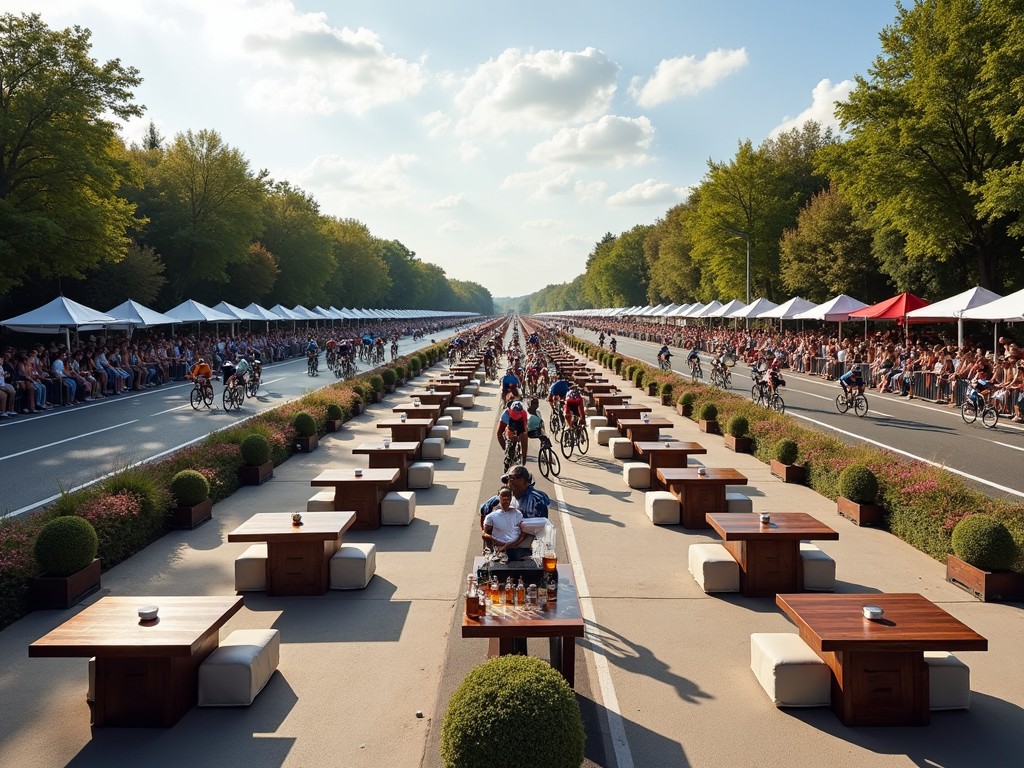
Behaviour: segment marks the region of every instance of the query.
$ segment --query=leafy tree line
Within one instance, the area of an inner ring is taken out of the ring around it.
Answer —
[[[90,57],[90,31],[77,26],[59,31],[48,28],[37,14],[0,15],[0,299],[14,312],[57,292],[104,309],[130,297],[165,310],[188,297],[213,304],[223,299],[242,307],[255,300],[265,305],[412,308],[492,313],[492,296],[481,284],[448,278],[442,268],[421,260],[401,242],[373,235],[362,221],[323,214],[313,196],[285,180],[272,179],[213,130],[187,131],[166,140],[151,123],[142,145],[125,146],[113,120],[141,116],[144,108],[133,101],[133,90],[142,82],[139,71],[116,60],[100,64]]]
[[[912,291],[935,301],[977,284],[1003,294],[1024,287],[1024,220],[1024,0],[918,0],[909,9],[897,4],[897,18],[879,34],[881,50],[848,99],[837,107],[843,139],[812,122],[754,146],[749,140],[740,142],[736,154],[727,162],[708,161],[707,172],[687,201],[672,208],[653,224],[602,237],[589,255],[585,272],[569,284],[550,285],[521,301],[520,312],[536,312],[638,304],[745,299],[748,240],[750,295],[780,301],[797,294],[819,303],[841,292],[872,302],[898,291]]]

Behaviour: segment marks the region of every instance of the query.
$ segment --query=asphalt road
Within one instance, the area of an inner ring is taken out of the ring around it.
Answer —
[[[213,409],[194,411],[189,402],[191,382],[170,383],[148,390],[0,421],[0,517],[23,513],[58,497],[61,492],[78,488],[114,471],[171,452],[199,440],[212,433],[337,381],[327,369],[321,352],[319,376],[308,377],[305,357],[264,366],[261,388],[255,399],[246,398],[241,410],[228,413],[221,408],[222,385],[216,382]],[[399,344],[399,355],[407,355],[430,344],[430,339],[403,338]],[[366,364],[360,364],[360,373],[367,370]]]
[[[781,391],[787,414],[809,427],[826,431],[850,443],[864,442],[942,466],[968,479],[972,485],[991,495],[1017,501],[1024,497],[1024,474],[1021,470],[1024,448],[1024,428],[1002,418],[993,430],[984,429],[979,420],[969,425],[963,422],[959,410],[919,400],[911,400],[868,390],[869,412],[865,417],[838,413],[834,400],[839,391],[838,382],[786,372],[786,385]],[[617,337],[618,352],[656,364],[658,344]],[[732,391],[749,397],[752,384],[748,366],[739,362],[732,370]],[[673,349],[673,369],[683,375],[686,351]],[[577,328],[577,335],[596,343],[596,334]],[[702,355],[705,380],[709,384],[710,368],[708,356]]]

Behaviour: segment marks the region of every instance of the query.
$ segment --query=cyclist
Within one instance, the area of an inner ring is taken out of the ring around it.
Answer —
[[[512,367],[508,367],[506,374],[501,380],[501,396],[503,401],[507,399],[507,396],[511,393],[514,397],[518,397],[521,380],[516,376]]]
[[[553,412],[560,408],[565,397],[572,387],[569,381],[563,379],[559,379],[550,385],[548,401]]]
[[[567,428],[574,426],[578,421],[583,419],[585,412],[584,398],[582,392],[578,386],[573,385],[566,395],[564,405],[564,415]]]
[[[328,368],[333,369],[336,359],[336,342],[334,338],[330,337],[325,344],[326,352],[325,358]]]
[[[657,354],[657,359],[659,364],[664,361],[667,365],[671,366],[671,357],[672,355],[667,344],[663,344],[659,350]]]
[[[189,378],[195,381],[198,386],[206,393],[212,396],[213,392],[210,382],[213,375],[212,369],[204,358],[200,358],[192,368],[189,374]]]
[[[767,382],[769,389],[771,395],[777,394],[777,388],[785,383],[781,373],[781,359],[778,355],[774,355],[769,364],[767,374]]]
[[[499,444],[503,451],[506,450],[508,438],[519,440],[524,463],[527,457],[528,445],[528,425],[529,415],[521,400],[510,400],[508,406],[499,419],[497,434]]]
[[[233,383],[241,385],[244,390],[250,374],[253,369],[243,353],[235,365],[234,372],[230,379],[225,381],[225,386],[229,386]]]
[[[393,361],[397,360],[399,347],[397,336],[392,341],[390,346],[391,360]]]
[[[614,336],[612,336],[609,341],[609,346],[612,353],[615,354],[617,349],[617,342]]]
[[[318,359],[319,349],[318,345],[311,335],[306,346],[306,352],[308,360],[315,360],[316,362],[314,370],[318,370]]]
[[[844,395],[848,401],[850,400],[849,387],[856,387],[856,395],[863,395],[864,391],[865,385],[860,366],[856,365],[849,371],[839,377],[838,382],[844,393]]]
[[[605,340],[605,335],[602,331],[599,334],[599,346],[603,348]]]

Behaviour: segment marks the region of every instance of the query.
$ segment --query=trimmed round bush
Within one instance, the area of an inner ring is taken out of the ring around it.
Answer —
[[[326,418],[329,420],[341,420],[343,417],[343,412],[341,406],[335,403],[331,403],[327,405],[326,412]]]
[[[659,395],[663,398],[671,398],[674,389],[672,383],[666,382],[661,384]]]
[[[645,372],[642,368],[638,367],[634,372],[633,376],[633,380],[636,387],[642,389],[644,385],[645,377]]]
[[[42,527],[34,544],[34,556],[43,574],[51,576],[66,577],[88,566],[96,556],[99,545],[98,537],[91,523],[82,518],[73,516],[57,517]]]
[[[696,397],[694,391],[687,391],[680,395],[678,402],[680,405],[692,407],[695,401]]]
[[[406,367],[400,364],[396,364],[394,368],[396,375],[399,380],[405,380],[408,376],[408,371]]]
[[[713,403],[705,403],[701,405],[699,412],[699,419],[706,421],[717,421],[718,411],[717,406]]]
[[[380,375],[385,386],[394,386],[396,383],[398,378],[396,372],[391,368],[385,368],[380,371]]]
[[[271,454],[271,449],[269,441],[262,435],[258,434],[250,434],[240,443],[240,452],[244,462],[248,466],[260,466],[270,460]]]
[[[791,465],[795,463],[798,455],[798,448],[796,443],[792,440],[787,438],[782,438],[773,446],[773,455],[776,461],[786,465]]]
[[[358,396],[360,402],[366,402],[368,398],[368,392],[366,387],[358,383],[356,383],[351,386],[352,391]]]
[[[749,422],[745,416],[737,415],[730,418],[726,426],[726,433],[735,438],[740,438],[745,437],[749,429]]]
[[[854,464],[843,469],[838,478],[838,489],[841,496],[853,502],[860,504],[874,504],[877,498],[878,490],[878,482],[874,473],[867,467],[861,464]]]
[[[452,695],[443,721],[441,735],[441,756],[445,768],[537,768],[579,768],[584,759],[584,733],[581,715],[573,692],[561,674],[544,661],[530,656],[509,655],[494,658],[472,670]]]
[[[304,411],[297,414],[293,421],[293,428],[300,437],[310,437],[316,434],[316,423],[312,416]]]
[[[952,531],[952,546],[954,554],[964,562],[986,571],[998,571],[1010,569],[1017,558],[1017,546],[1011,534],[1004,524],[989,515],[983,514],[973,514],[958,522]]]
[[[384,391],[384,381],[380,374],[374,374],[369,377],[369,384],[375,392],[379,393]]]
[[[170,481],[170,490],[178,506],[185,507],[191,507],[201,503],[209,497],[210,487],[207,478],[198,471],[186,469],[175,474]]]

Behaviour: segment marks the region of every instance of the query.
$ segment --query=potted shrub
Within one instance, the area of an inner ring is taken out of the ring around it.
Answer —
[[[400,364],[396,364],[394,368],[397,378],[397,383],[400,385],[405,385],[408,375],[408,371],[405,366]]]
[[[328,432],[339,432],[342,426],[344,416],[341,406],[335,403],[331,403],[327,405],[325,427]]]
[[[368,382],[372,395],[374,402],[379,402],[383,399],[385,386],[383,378],[378,374],[374,374],[369,377]]]
[[[391,368],[383,368],[380,373],[384,388],[384,389],[389,395],[395,391],[395,386],[398,378],[396,372]]]
[[[669,382],[663,382],[660,387],[659,391],[662,405],[671,405],[673,401],[673,385]]]
[[[254,433],[249,435],[241,442],[239,447],[244,464],[239,470],[239,482],[244,485],[260,485],[273,476],[273,464],[271,460],[271,448],[268,440],[262,435]]]
[[[837,500],[837,513],[860,526],[874,526],[882,523],[882,508],[877,504],[878,484],[875,474],[867,467],[861,464],[853,464],[842,470],[838,479],[839,493]]]
[[[792,439],[782,438],[773,447],[771,465],[771,474],[788,483],[802,483],[805,478],[805,467],[795,464],[798,454],[797,444]]]
[[[681,416],[688,418],[692,417],[693,406],[695,399],[695,394],[691,391],[687,391],[680,395],[677,401],[677,413]]]
[[[749,423],[747,418],[741,415],[737,415],[730,418],[726,425],[724,439],[724,443],[727,448],[739,453],[751,453],[752,439],[748,436],[749,427]]]
[[[96,557],[99,544],[97,534],[91,523],[83,518],[69,515],[56,518],[42,527],[33,545],[34,556],[42,575],[29,580],[29,605],[33,610],[46,609],[68,609],[100,588],[100,562]]]
[[[170,481],[170,490],[176,505],[172,511],[173,523],[174,527],[192,529],[211,518],[213,502],[209,497],[210,487],[207,478],[197,470],[185,469],[175,474]]]
[[[623,379],[628,381],[632,381],[637,366],[634,364],[630,364],[625,367],[623,374]]]
[[[304,411],[297,414],[293,420],[292,426],[296,434],[294,441],[296,451],[308,453],[317,448],[318,442],[316,423],[312,416],[307,412]]]
[[[353,415],[358,415],[362,413],[364,409],[364,405],[368,400],[368,394],[363,385],[357,383],[352,385],[352,390],[356,397],[353,399],[352,408]]]
[[[968,516],[959,521],[953,529],[951,541],[953,554],[947,556],[947,580],[971,593],[984,602],[999,600],[1024,600],[1024,574],[1010,571],[1018,556],[1017,545],[1008,529],[999,521],[989,515],[980,513]]]
[[[702,404],[698,413],[698,424],[700,431],[709,434],[720,434],[719,426],[717,420],[718,413],[717,406],[713,403],[708,402]]]
[[[580,768],[584,758],[584,733],[582,719],[575,695],[563,676],[546,662],[535,657],[519,655],[504,655],[489,660],[471,671],[451,696],[441,728],[441,757],[444,768],[494,768],[498,766],[544,766],[548,768]],[[525,735],[527,739],[515,738],[514,734]]]
[[[645,377],[646,375],[644,369],[638,365],[633,374],[633,382],[636,387],[641,390],[644,390]]]

